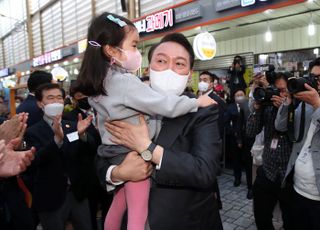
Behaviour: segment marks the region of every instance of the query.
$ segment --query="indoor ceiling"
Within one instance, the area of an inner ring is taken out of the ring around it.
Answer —
[[[201,31],[206,31],[213,32],[216,40],[218,41],[225,40],[229,40],[242,37],[265,33],[269,25],[271,31],[282,31],[295,28],[307,26],[311,20],[311,15],[314,24],[320,24],[320,0],[315,0],[312,2],[307,2],[274,10],[268,10],[262,13],[248,16],[221,23],[211,25],[200,28],[199,27],[191,30],[182,32],[185,35],[191,39]],[[148,46],[157,42],[160,39],[154,39],[149,41],[148,40],[144,42],[144,46]]]

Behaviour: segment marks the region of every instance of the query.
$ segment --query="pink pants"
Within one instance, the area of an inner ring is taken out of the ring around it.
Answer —
[[[127,208],[128,210],[128,219],[127,230],[144,230],[147,218],[148,212],[148,205],[150,186],[150,178],[142,181],[136,182],[126,182],[123,187],[118,190],[114,195],[113,201],[107,214],[104,225],[104,230],[120,230],[123,216]]]

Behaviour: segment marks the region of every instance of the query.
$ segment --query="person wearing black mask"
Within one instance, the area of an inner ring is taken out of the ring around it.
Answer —
[[[88,141],[86,146],[80,150],[82,155],[87,156],[87,160],[83,162],[88,166],[83,168],[88,170],[87,182],[88,182],[87,191],[90,209],[92,228],[94,230],[100,229],[97,225],[96,216],[98,209],[99,204],[101,204],[102,210],[102,219],[104,220],[107,212],[112,200],[112,196],[108,194],[103,189],[99,184],[97,176],[95,175],[94,164],[94,159],[97,152],[97,148],[101,143],[101,139],[95,124],[95,120],[96,121],[94,112],[88,101],[88,97],[80,92],[77,83],[73,83],[75,84],[71,84],[70,91],[70,95],[74,103],[74,109],[70,112],[64,115],[65,120],[77,121],[78,118],[78,114],[81,114],[83,118],[85,118],[90,115],[94,115],[93,116],[92,124],[88,128],[86,132],[90,133],[90,137],[94,137],[93,140]],[[103,228],[103,221],[101,224],[101,228]],[[90,154],[86,153],[90,152]]]

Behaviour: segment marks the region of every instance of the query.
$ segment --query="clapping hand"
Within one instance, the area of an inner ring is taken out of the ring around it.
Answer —
[[[18,137],[12,140],[6,145],[4,140],[0,140],[0,176],[3,177],[8,177],[17,175],[22,172],[26,170],[27,166],[29,166],[34,158],[35,150],[35,148],[31,148],[30,150],[26,151],[15,151],[14,149],[18,147],[19,146],[21,141]]]
[[[79,112],[78,117],[77,129],[80,136],[84,134],[86,130],[90,125],[93,119],[93,116],[91,115],[90,114],[87,118],[83,119],[81,114]]]
[[[63,141],[64,135],[63,130],[61,125],[61,121],[62,117],[61,115],[58,115],[54,117],[53,122],[53,126],[52,124],[53,130],[53,131],[55,135],[54,137],[57,142],[59,143]]]
[[[22,140],[27,127],[27,124],[26,124],[28,117],[28,113],[21,113],[16,115],[9,120],[5,121],[0,127],[0,139],[5,141],[5,144],[8,144],[12,139],[19,138],[20,142]],[[17,148],[20,146],[20,143],[18,143]]]

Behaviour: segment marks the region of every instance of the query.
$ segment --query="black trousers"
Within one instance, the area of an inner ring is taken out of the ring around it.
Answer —
[[[294,229],[297,230],[319,230],[320,228],[320,201],[317,201],[306,198],[294,191],[293,200],[294,204],[293,211]]]
[[[273,214],[274,209],[278,201],[279,201],[282,214],[283,226],[285,230],[289,230],[293,229],[293,216],[292,212],[293,202],[293,193],[291,185],[285,188],[281,188],[281,184],[280,180],[275,182],[269,180],[265,175],[263,168],[260,166],[257,170],[257,176],[253,186],[253,194],[254,214],[256,225],[258,230],[275,230],[272,222]]]
[[[232,150],[233,158],[233,164],[234,176],[236,180],[241,180],[242,170],[243,166],[244,167],[246,174],[247,189],[252,189],[252,158],[251,153],[250,151],[253,144],[254,143],[250,140],[243,143],[242,149],[238,147],[236,142],[234,140],[232,144],[233,146],[233,152]]]

